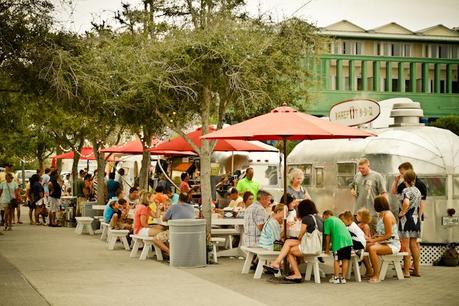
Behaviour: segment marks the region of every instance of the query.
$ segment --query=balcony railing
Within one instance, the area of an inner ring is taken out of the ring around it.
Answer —
[[[435,93],[454,94],[459,93],[458,71],[459,65],[459,60],[455,59],[444,59],[401,57],[346,55],[322,55],[320,59],[320,65],[315,66],[315,73],[320,81],[322,90],[336,90],[386,92],[416,93]],[[335,83],[331,82],[333,77],[335,77]],[[330,70],[334,70],[332,75]]]

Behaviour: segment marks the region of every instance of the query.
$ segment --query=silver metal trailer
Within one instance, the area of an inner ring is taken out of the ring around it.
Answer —
[[[422,243],[435,243],[459,242],[459,226],[442,226],[442,217],[447,216],[446,209],[453,208],[459,212],[459,137],[448,130],[424,126],[413,122],[412,117],[407,120],[408,124],[404,124],[401,117],[408,118],[414,109],[409,110],[411,106],[404,103],[403,107],[408,108],[407,113],[395,107],[391,114],[398,126],[371,130],[379,136],[362,139],[320,140],[304,141],[297,145],[288,157],[289,168],[296,167],[302,168],[305,173],[305,185],[320,210],[331,209],[338,212],[348,209],[353,209],[355,202],[350,192],[349,185],[352,181],[357,169],[358,160],[363,157],[369,158],[372,169],[381,173],[386,181],[386,186],[389,194],[394,176],[398,174],[398,165],[404,162],[411,162],[418,177],[427,185],[428,191],[425,213],[425,220],[422,225]],[[399,202],[396,197],[390,195],[391,210],[398,212]]]

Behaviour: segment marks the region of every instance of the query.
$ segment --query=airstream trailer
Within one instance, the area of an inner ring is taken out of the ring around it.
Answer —
[[[411,162],[418,176],[427,186],[428,190],[422,234],[422,243],[436,243],[459,242],[459,226],[453,224],[449,226],[442,226],[442,218],[447,215],[446,210],[452,208],[459,212],[459,137],[448,130],[419,125],[420,109],[416,109],[416,105],[410,105],[405,102],[400,105],[395,104],[392,113],[395,120],[395,125],[387,128],[373,129],[377,136],[364,139],[314,140],[310,141],[304,141],[297,145],[288,157],[289,168],[298,167],[304,170],[305,174],[304,184],[321,211],[325,209],[331,209],[337,212],[347,209],[353,209],[354,199],[351,194],[349,186],[357,170],[358,160],[363,157],[369,159],[373,170],[380,172],[386,180],[386,185],[389,195],[394,176],[398,174],[398,165],[404,162]],[[395,196],[390,195],[390,201],[393,212],[398,212],[399,202]],[[410,115],[417,114],[413,117],[418,117],[417,124]]]

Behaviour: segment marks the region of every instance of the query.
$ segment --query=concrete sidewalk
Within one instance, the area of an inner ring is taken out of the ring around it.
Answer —
[[[51,228],[24,224],[15,226],[13,230],[0,237],[0,278],[0,305],[83,305],[105,305],[110,304],[127,305],[283,305],[287,303],[315,305],[414,305],[457,305],[459,297],[457,286],[459,279],[459,268],[433,267],[422,267],[422,277],[403,280],[399,281],[391,278],[378,284],[360,283],[349,282],[345,285],[331,285],[324,278],[322,284],[307,283],[282,285],[268,282],[266,275],[260,280],[252,280],[253,275],[241,275],[242,260],[234,259],[219,259],[219,264],[197,269],[177,269],[151,259],[144,261],[129,258],[129,253],[123,249],[109,251],[105,243],[99,240],[97,236],[77,236],[71,228]],[[13,301],[18,292],[23,292],[25,303],[10,304],[4,301]],[[19,285],[15,285],[22,274],[26,279]]]

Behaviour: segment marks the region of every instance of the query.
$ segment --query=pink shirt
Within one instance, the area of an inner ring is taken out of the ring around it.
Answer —
[[[138,234],[139,232],[142,228],[141,217],[142,215],[146,216],[146,220],[148,220],[148,218],[150,215],[150,211],[151,211],[149,207],[142,204],[138,204],[135,212],[134,219],[134,234]]]
[[[180,187],[180,192],[183,193],[188,193],[192,190],[191,189],[189,185],[186,181],[182,181],[179,187]]]

